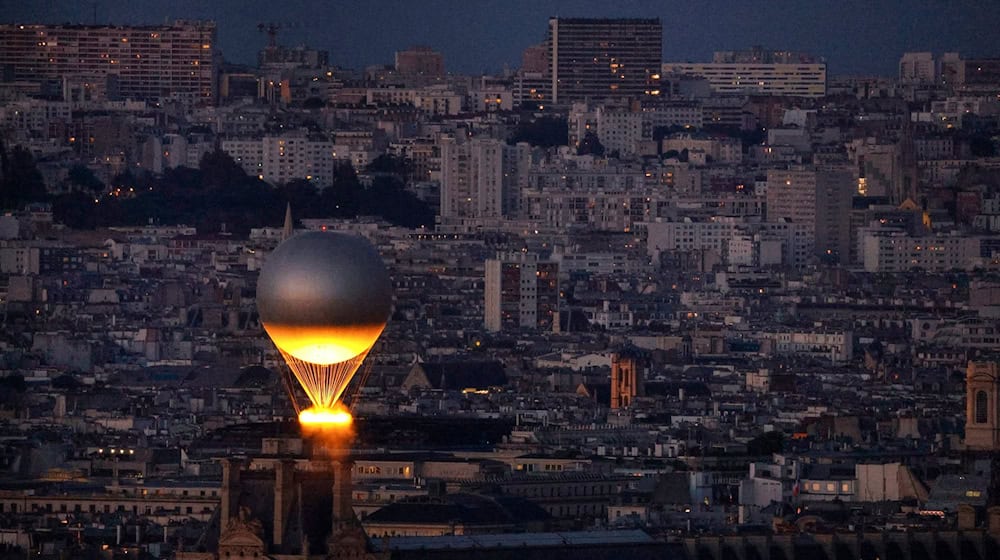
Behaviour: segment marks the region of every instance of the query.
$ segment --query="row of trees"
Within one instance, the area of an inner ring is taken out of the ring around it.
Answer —
[[[107,187],[84,166],[75,166],[69,171],[68,180],[75,188],[69,193],[50,197],[29,151],[17,146],[8,153],[0,144],[3,165],[0,183],[0,207],[15,208],[31,202],[52,202],[54,219],[72,228],[87,229],[106,226],[184,223],[196,226],[200,232],[216,232],[223,229],[238,234],[248,233],[251,228],[281,225],[286,203],[291,203],[296,218],[352,218],[362,215],[380,216],[391,223],[408,227],[434,226],[434,210],[404,188],[410,166],[400,158],[378,161],[372,170],[376,174],[370,186],[363,186],[349,163],[336,168],[332,184],[321,189],[309,181],[299,180],[275,187],[249,175],[225,152],[215,151],[205,155],[196,169],[182,167],[169,169],[159,176],[135,176],[128,172],[115,178]],[[387,166],[392,172],[382,172]]]
[[[45,200],[47,194],[43,178],[36,166],[31,152],[22,146],[15,146],[10,150],[0,138],[0,209],[20,207],[27,203]]]

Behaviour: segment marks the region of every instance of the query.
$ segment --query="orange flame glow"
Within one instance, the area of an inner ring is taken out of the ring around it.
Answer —
[[[350,426],[353,422],[353,418],[349,412],[342,408],[327,409],[310,408],[300,411],[299,418],[299,422],[303,427],[330,428],[345,428]]]

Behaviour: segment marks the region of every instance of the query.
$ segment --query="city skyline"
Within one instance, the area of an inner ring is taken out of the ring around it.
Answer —
[[[30,2],[1,16],[24,20],[0,24],[0,559],[311,560],[504,559],[839,560],[1000,559],[1000,51],[990,44],[997,8],[937,3],[669,3],[522,3],[333,3],[210,3]],[[511,73],[478,74],[510,60]],[[842,74],[883,66],[883,76]]]
[[[330,51],[332,64],[359,69],[372,64],[391,64],[394,52],[422,43],[443,52],[447,71],[455,73],[499,72],[504,66],[519,68],[523,49],[545,40],[545,23],[549,17],[661,17],[664,29],[663,53],[665,62],[710,61],[713,51],[745,48],[752,45],[809,52],[826,59],[832,74],[894,75],[901,54],[908,51],[959,52],[966,56],[992,56],[991,32],[1000,24],[1000,5],[966,2],[943,5],[927,2],[845,2],[834,4],[714,2],[696,5],[636,1],[620,2],[612,6],[588,0],[570,3],[562,1],[514,2],[488,7],[449,2],[423,2],[400,5],[389,2],[344,2],[317,8],[304,0],[274,4],[256,1],[236,3],[228,0],[207,4],[189,1],[158,3],[144,1],[87,3],[52,1],[8,6],[2,21],[9,23],[41,23],[156,24],[177,19],[209,19],[219,23],[219,45],[228,62],[252,64],[259,49],[266,45],[267,37],[257,31],[257,24],[273,22],[284,26],[278,33],[279,42],[290,46],[302,44]],[[380,26],[383,32],[373,34],[370,29]]]

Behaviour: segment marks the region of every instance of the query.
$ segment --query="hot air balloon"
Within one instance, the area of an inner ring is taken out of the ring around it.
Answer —
[[[390,315],[391,289],[388,273],[375,248],[362,237],[334,232],[308,232],[287,239],[269,255],[261,271],[257,288],[257,307],[262,324],[311,402],[312,407],[301,411],[293,393],[292,398],[303,424],[343,423],[350,421],[350,415],[337,405],[349,383],[383,330]]]

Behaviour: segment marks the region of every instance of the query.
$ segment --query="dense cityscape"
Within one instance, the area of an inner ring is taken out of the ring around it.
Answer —
[[[486,75],[455,74],[434,46],[413,45],[383,64],[346,69],[328,51],[297,43],[294,28],[275,21],[233,32],[261,45],[256,65],[229,63],[219,47],[217,22],[188,20],[149,25],[0,22],[0,558],[176,559],[647,558],[691,560],[992,559],[1000,552],[1000,53],[899,52],[896,76],[830,74],[824,54],[750,45],[699,61],[665,60],[661,18],[554,18],[525,22],[539,31],[517,67]],[[281,246],[334,236],[378,251],[373,262],[325,262],[317,273],[376,295],[351,301],[357,312],[389,313],[365,334],[341,386],[323,385],[324,402],[340,401],[353,419],[350,438],[335,443],[306,429],[300,403],[318,399],[269,317],[293,320],[311,310],[272,294],[311,264],[257,286]],[[389,296],[377,284],[383,262]]]

